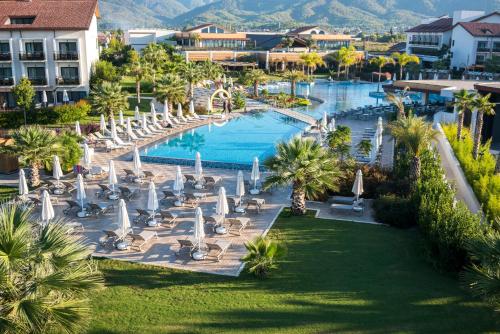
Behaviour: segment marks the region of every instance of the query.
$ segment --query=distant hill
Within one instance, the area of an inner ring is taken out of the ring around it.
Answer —
[[[500,0],[334,0],[134,0],[100,0],[102,19],[100,25],[106,27],[152,27],[167,26],[180,28],[206,22],[214,22],[230,25],[237,29],[250,28],[274,27],[278,25],[290,27],[305,24],[318,24],[333,27],[358,27],[364,29],[381,29],[393,26],[405,27],[417,24],[423,17],[450,14],[455,10],[462,9],[491,11],[500,9]]]

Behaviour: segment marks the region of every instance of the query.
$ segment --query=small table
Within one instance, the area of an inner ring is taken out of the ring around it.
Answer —
[[[59,188],[55,188],[53,191],[53,194],[56,195],[62,195],[64,193],[64,189],[57,187]]]
[[[77,217],[82,218],[84,218],[88,216],[88,213],[84,207],[83,210],[78,212],[77,213]]]
[[[245,213],[245,209],[241,206],[236,207],[234,210],[236,213]]]
[[[250,192],[250,194],[254,195],[258,195],[260,192],[260,190],[255,188],[253,189],[252,189],[248,192]]]
[[[198,190],[202,190],[203,188],[203,184],[198,182],[194,185],[194,188]]]
[[[114,192],[112,193],[108,196],[108,199],[113,200],[118,200],[120,197],[118,193]]]
[[[126,250],[128,250],[129,244],[126,242],[122,241],[122,242],[116,244],[116,249],[121,251]]]
[[[214,230],[216,234],[222,235],[227,234],[227,228],[223,226],[216,226]]]
[[[198,261],[204,260],[206,258],[207,254],[207,253],[200,250],[197,251],[192,254],[192,256],[193,260]]]

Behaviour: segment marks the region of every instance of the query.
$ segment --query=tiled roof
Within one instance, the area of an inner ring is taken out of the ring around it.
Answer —
[[[406,42],[400,42],[391,46],[387,51],[387,53],[400,52],[404,52],[406,49]]]
[[[499,11],[495,11],[490,13],[475,19],[470,22],[477,22],[489,17],[496,15],[500,15],[500,12]]]
[[[467,32],[473,36],[480,37],[500,37],[500,23],[492,23],[470,22],[461,22],[457,24],[462,26]]]
[[[426,33],[430,33],[445,32],[451,30],[453,25],[453,19],[451,18],[441,18],[437,20],[427,24],[421,24],[410,29],[405,32]]]
[[[293,30],[288,33],[289,34],[293,35],[294,34],[299,34],[306,31],[317,28],[319,27],[316,25],[310,25],[312,26],[307,26],[296,28],[298,29]]]
[[[9,0],[0,0],[0,30],[85,30],[89,28],[94,14],[98,15],[98,8],[97,0],[33,0],[29,1]],[[34,17],[33,24],[10,24],[10,18]]]

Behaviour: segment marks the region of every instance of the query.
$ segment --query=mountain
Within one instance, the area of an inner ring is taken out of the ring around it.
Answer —
[[[134,0],[100,0],[102,20],[101,25],[105,27],[150,27],[167,26],[180,28],[206,22],[214,22],[231,26],[236,29],[251,28],[276,27],[278,23],[283,27],[290,27],[305,24],[317,24],[333,27],[358,27],[364,29],[381,29],[394,26],[407,27],[416,24],[424,17],[450,14],[455,10],[461,9],[491,11],[500,9],[500,0],[475,0],[471,6],[471,0]]]

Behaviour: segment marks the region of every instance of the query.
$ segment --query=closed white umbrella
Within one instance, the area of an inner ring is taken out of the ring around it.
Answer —
[[[19,172],[19,177],[18,186],[19,194],[22,198],[26,198],[29,192],[29,188],[28,188],[26,180],[25,173],[23,169],[20,169]]]
[[[142,119],[141,124],[142,122],[142,128],[147,131],[149,131],[149,130],[147,126],[147,118],[145,113],[142,113]]]
[[[48,100],[47,95],[45,90],[43,91],[42,92],[42,103],[47,104],[48,102]]]
[[[165,101],[163,109],[163,120],[168,123],[170,123],[170,119],[169,112],[168,103],[169,102]]]
[[[259,161],[257,157],[254,157],[252,168],[251,177],[251,179],[254,183],[254,188],[251,190],[250,191],[251,194],[255,194],[254,195],[259,193],[259,191],[257,188],[257,182],[260,178]]]
[[[179,195],[181,194],[184,189],[184,184],[182,172],[180,166],[177,166],[176,170],[176,174],[174,182],[173,189]]]
[[[53,178],[57,180],[57,184],[59,184],[59,181],[60,179],[63,175],[59,159],[57,155],[56,155],[54,156],[53,157]]]
[[[67,90],[63,90],[63,101],[64,103],[68,103],[69,102],[69,98]]]
[[[392,79],[393,81],[397,81],[397,75],[398,74],[394,73]]]
[[[310,93],[310,89],[308,84],[306,87],[305,96],[308,97]]]
[[[434,74],[433,80],[438,80],[438,75],[439,74],[435,73]]]
[[[423,76],[421,72],[419,74],[418,80],[422,80],[423,78]]]
[[[41,217],[42,221],[48,224],[49,221],[55,217],[54,209],[53,208],[50,197],[49,193],[45,189],[42,193],[42,201],[41,199],[42,204],[42,208]]]
[[[321,125],[323,131],[326,131],[328,127],[328,123],[327,114],[326,112],[323,112],[323,115]]]
[[[150,106],[150,114],[152,122],[152,124],[156,125],[157,124],[156,111],[153,101],[151,101]]]
[[[123,112],[121,109],[119,112],[119,125],[123,127],[124,125],[124,119]]]
[[[117,140],[116,139],[118,136],[116,128],[116,124],[114,118],[111,118],[110,121],[110,126],[111,136],[113,140]]]
[[[138,177],[142,172],[142,166],[139,153],[137,146],[135,146],[134,149],[133,156],[133,160],[134,172]]]
[[[131,229],[131,226],[129,216],[127,210],[125,201],[122,199],[120,199],[118,205],[118,210],[117,223],[119,227],[121,235],[120,237],[123,237],[127,235]]]
[[[148,192],[148,196],[147,209],[152,212],[152,216],[153,218],[151,222],[151,225],[156,225],[156,220],[154,219],[156,210],[158,209],[158,201],[155,184],[151,181],[149,184]]]
[[[189,113],[194,114],[195,112],[194,103],[195,102],[191,100],[189,106]]]
[[[231,76],[229,79],[229,84],[232,88],[233,84],[233,80]]]
[[[406,80],[408,81],[410,79],[409,72],[406,72]]]
[[[100,129],[103,135],[105,135],[106,125],[105,119],[103,114],[101,114],[100,119]]]
[[[330,132],[334,132],[336,129],[336,125],[335,118],[332,118],[329,124],[329,130]]]
[[[355,182],[354,182],[352,190],[353,193],[356,197],[356,201],[358,201],[361,194],[363,194],[363,178],[361,170],[358,170],[356,174]]]
[[[139,108],[140,107],[136,106],[134,112],[134,117],[135,121],[139,121],[140,119],[140,115]]]
[[[205,237],[204,224],[203,214],[201,208],[197,207],[195,211],[195,215],[194,234],[194,238],[196,246],[199,248]]]
[[[110,160],[109,163],[109,169],[108,174],[109,172],[108,178],[108,182],[111,187],[113,192],[115,191],[115,185],[118,184],[117,178],[116,174],[113,160]]]
[[[448,74],[448,80],[451,80],[452,78],[451,74],[452,73]]]
[[[243,173],[242,171],[238,171],[237,177],[236,190],[236,196],[240,198],[244,196],[245,194],[245,190]]]
[[[79,121],[76,121],[75,124],[75,133],[79,136],[81,136],[82,135]]]
[[[207,114],[210,114],[212,110],[212,102],[209,96],[207,103]]]
[[[226,192],[224,187],[220,187],[219,189],[216,207],[216,214],[222,216],[224,221],[225,215],[229,214],[229,207],[227,201]]]
[[[86,142],[85,144],[84,142],[83,146],[84,152],[83,161],[85,166],[89,167],[91,163],[92,159],[92,156],[89,148]]]
[[[83,211],[84,205],[84,201],[86,198],[86,194],[84,186],[83,178],[81,174],[79,174],[77,175],[76,186],[76,199],[80,201],[80,205],[82,209],[81,214],[82,215],[84,215]]]
[[[195,176],[197,181],[200,182],[203,176],[203,171],[201,159],[201,156],[199,152],[196,152],[195,159]]]
[[[183,115],[182,108],[182,106],[179,102],[178,104],[177,113],[177,117],[181,119],[182,119]]]
[[[225,74],[223,76],[223,84],[225,85],[227,82],[227,78]]]
[[[126,130],[130,140],[133,135],[132,127],[131,125],[131,121],[129,117],[127,117],[126,122]]]

